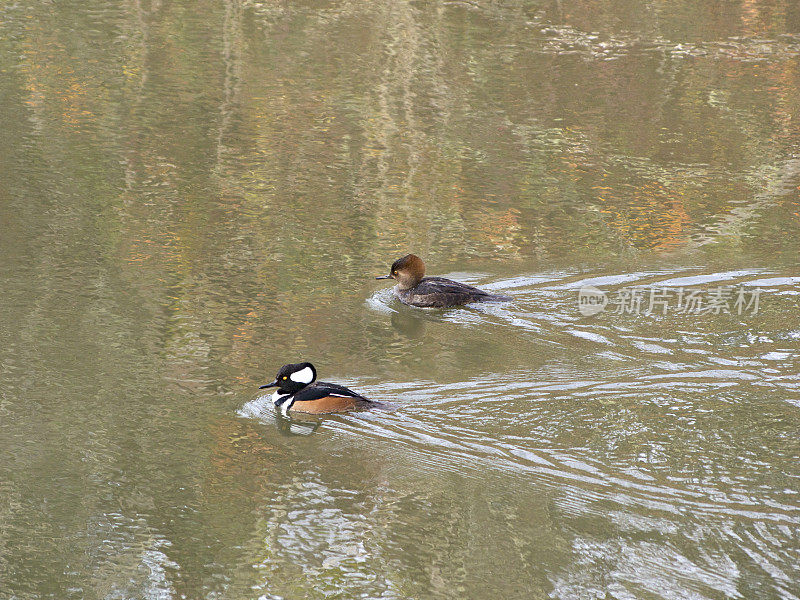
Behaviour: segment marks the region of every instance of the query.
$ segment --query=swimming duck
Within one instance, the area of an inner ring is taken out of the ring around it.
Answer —
[[[413,254],[409,254],[393,262],[389,275],[375,277],[378,279],[394,279],[398,282],[394,288],[394,293],[400,301],[408,305],[418,307],[453,307],[475,302],[500,301],[511,301],[510,297],[492,294],[471,286],[445,278],[435,277],[425,277],[425,264],[419,257]]]
[[[287,415],[289,411],[316,414],[342,412],[360,408],[366,408],[378,404],[343,386],[336,384],[324,382],[315,382],[317,374],[315,367],[309,362],[282,365],[273,382],[260,386],[259,390],[277,386],[278,390],[273,393],[271,400],[283,414]]]

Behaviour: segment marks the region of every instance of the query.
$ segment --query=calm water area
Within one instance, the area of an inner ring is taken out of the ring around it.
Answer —
[[[800,592],[800,4],[795,0],[6,0],[0,11],[0,600],[344,599],[799,600]],[[321,379],[345,384],[389,406],[384,410],[285,420],[258,389],[283,363],[313,361]],[[423,311],[398,304],[379,276],[408,251],[424,257],[430,275],[446,276],[512,297],[512,302]]]

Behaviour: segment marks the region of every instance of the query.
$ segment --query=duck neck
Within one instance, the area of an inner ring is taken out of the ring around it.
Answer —
[[[406,291],[411,289],[415,287],[419,284],[423,277],[419,276],[410,274],[403,274],[398,280],[397,287],[398,291]]]

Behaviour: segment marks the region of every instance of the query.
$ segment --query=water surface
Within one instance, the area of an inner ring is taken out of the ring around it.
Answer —
[[[0,6],[0,336],[0,599],[324,598],[793,599],[800,597],[800,270],[800,11],[793,0],[715,2],[559,1],[332,2],[166,1],[43,3],[25,0]],[[390,410],[290,422],[280,419],[257,390],[284,362],[313,361],[324,379],[346,384],[390,405]],[[399,305],[374,277],[409,250],[424,257],[430,271],[512,296],[514,302],[443,311],[415,310]],[[710,297],[719,289],[760,293],[759,310],[673,311],[681,288]],[[606,293],[612,302],[596,316],[579,312],[578,292],[589,285]],[[619,310],[615,301],[634,291],[645,295],[640,311]],[[648,306],[651,290],[669,290],[669,311]]]

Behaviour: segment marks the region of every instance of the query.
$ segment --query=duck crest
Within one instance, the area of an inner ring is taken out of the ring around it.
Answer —
[[[391,271],[392,276],[398,281],[398,288],[404,290],[412,288],[419,284],[425,276],[425,265],[423,260],[414,254],[409,254],[397,260],[392,264]]]

